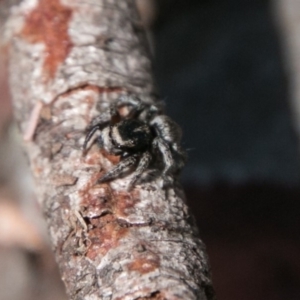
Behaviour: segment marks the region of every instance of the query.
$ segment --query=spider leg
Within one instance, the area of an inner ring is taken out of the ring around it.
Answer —
[[[159,149],[162,154],[169,153],[164,156],[164,160],[169,164],[169,160],[168,156],[172,156],[172,166],[169,170],[165,171],[165,174],[172,172],[176,173],[180,171],[184,167],[187,157],[185,151],[181,148],[180,143],[182,135],[181,128],[172,119],[165,115],[157,115],[151,122],[151,124],[154,128],[159,139],[161,140]]]
[[[142,174],[147,168],[148,167],[152,157],[150,153],[151,152],[144,152],[142,156],[137,167],[136,171],[135,171],[131,180],[128,187],[128,190],[131,190]]]
[[[89,129],[89,130],[87,134],[83,145],[83,149],[85,150],[88,143],[97,130],[101,129],[100,128],[100,125],[98,124],[93,126]]]
[[[109,171],[100,178],[97,182],[97,183],[101,183],[105,182],[110,181],[119,177],[125,173],[125,172],[129,170],[127,169],[131,167],[136,163],[138,159],[138,155],[131,155],[120,162]]]
[[[171,145],[180,143],[182,135],[182,131],[181,129],[176,122],[175,122],[169,117],[165,115],[158,115],[153,118],[150,123],[155,129],[156,133],[160,137],[165,141],[171,144]]]
[[[167,177],[167,175],[169,175],[173,169],[175,164],[175,162],[173,158],[172,153],[168,144],[162,139],[158,137],[153,140],[154,147],[157,147],[163,157],[163,161],[165,165],[163,172],[163,177]]]

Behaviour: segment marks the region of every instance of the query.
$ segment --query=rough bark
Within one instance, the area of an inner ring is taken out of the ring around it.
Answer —
[[[138,185],[130,193],[126,189],[130,176],[107,184],[96,184],[97,178],[120,159],[102,151],[95,145],[83,156],[82,148],[86,128],[95,116],[108,113],[108,107],[120,94],[129,92],[139,95],[144,101],[158,103],[151,73],[151,64],[144,34],[133,2],[129,0],[93,0],[85,1],[63,0],[26,0],[11,8],[5,34],[10,57],[10,83],[15,115],[24,139],[24,145],[36,183],[36,192],[47,221],[54,252],[70,299],[214,299],[205,247],[198,237],[196,228],[184,200],[184,194],[178,182],[167,188],[162,189],[162,181],[160,177]]]

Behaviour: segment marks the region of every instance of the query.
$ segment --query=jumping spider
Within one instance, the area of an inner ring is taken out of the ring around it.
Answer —
[[[111,106],[109,114],[106,118],[102,115],[95,119],[89,127],[86,136],[83,147],[85,151],[88,143],[97,130],[101,131],[97,139],[99,147],[114,155],[118,155],[122,158],[119,163],[99,179],[98,183],[110,181],[124,176],[129,172],[134,172],[131,180],[128,189],[132,188],[148,168],[151,161],[158,155],[163,166],[162,177],[165,183],[170,183],[172,176],[177,175],[183,167],[186,159],[185,152],[181,149],[180,144],[182,134],[178,125],[166,115],[162,114],[158,106],[144,103],[137,97],[132,95],[123,95]],[[126,114],[119,112],[125,108]]]

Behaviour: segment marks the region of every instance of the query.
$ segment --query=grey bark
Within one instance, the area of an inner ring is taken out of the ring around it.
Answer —
[[[214,299],[207,256],[186,203],[182,189],[178,182],[166,189],[162,189],[162,179],[158,178],[138,185],[130,192],[125,189],[131,176],[104,184],[95,184],[101,173],[119,160],[93,146],[85,156],[82,151],[86,128],[95,116],[108,113],[109,104],[123,93],[135,93],[145,101],[158,103],[151,73],[151,63],[144,33],[133,2],[129,0],[91,0],[87,1],[61,0],[26,0],[10,8],[10,16],[6,24],[5,41],[9,49],[10,83],[15,115],[24,139],[24,145],[36,183],[36,192],[47,222],[54,252],[70,299],[199,299]]]

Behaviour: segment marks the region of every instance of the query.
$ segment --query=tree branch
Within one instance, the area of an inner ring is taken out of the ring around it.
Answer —
[[[47,221],[55,255],[70,299],[214,299],[206,253],[184,200],[182,189],[175,180],[173,186],[163,189],[161,177],[138,185],[130,192],[125,189],[129,181],[127,177],[113,181],[108,184],[95,184],[101,175],[120,159],[102,151],[95,144],[84,157],[82,150],[86,128],[95,117],[109,113],[110,104],[123,93],[134,93],[146,102],[160,104],[157,99],[151,73],[151,64],[145,36],[133,2],[129,0],[90,0],[86,1],[56,0],[44,0],[36,1],[26,0],[12,8],[6,27],[5,35],[10,55],[10,83],[15,115],[25,140],[24,144],[36,182],[36,192]]]

